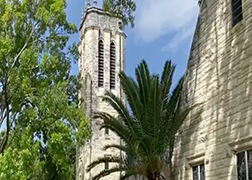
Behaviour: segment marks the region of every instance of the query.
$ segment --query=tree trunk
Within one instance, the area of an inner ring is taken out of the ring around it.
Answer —
[[[147,179],[150,180],[159,180],[159,178],[157,174],[155,173],[149,173]]]
[[[6,133],[4,138],[3,139],[1,147],[0,152],[3,156],[4,152],[4,151],[6,148],[8,141],[10,129],[10,113],[9,104],[8,99],[9,101],[9,96],[8,96],[9,94],[7,84],[8,86],[7,82],[8,84],[7,79],[7,78],[6,76],[5,82],[3,86],[4,95],[3,99],[4,97],[4,106],[6,109]]]
[[[173,154],[174,146],[174,140],[172,140],[170,144],[169,155],[169,161],[170,175],[170,180],[173,180],[174,179],[173,168],[172,158]]]

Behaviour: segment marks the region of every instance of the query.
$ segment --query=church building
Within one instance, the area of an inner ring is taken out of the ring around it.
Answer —
[[[199,0],[200,11],[191,47],[186,73],[186,78],[183,93],[183,103],[184,107],[200,103],[189,115],[177,135],[173,158],[173,175],[175,180],[252,180],[252,174],[252,48],[252,0]],[[77,180],[88,180],[102,170],[114,165],[105,163],[87,174],[85,170],[88,164],[100,156],[109,156],[119,152],[101,150],[105,144],[120,143],[118,137],[107,130],[100,130],[101,121],[92,119],[93,113],[97,111],[105,111],[115,115],[115,113],[108,105],[101,101],[101,97],[107,89],[121,98],[124,98],[117,73],[124,70],[125,62],[125,36],[123,24],[121,20],[110,15],[98,8],[96,0],[92,4],[87,0],[87,5],[81,19],[79,50],[81,54],[79,62],[79,70],[83,83],[83,87],[79,98],[84,99],[83,104],[84,112],[90,119],[93,135],[92,139],[83,146],[78,148],[77,155]],[[118,180],[120,174],[113,174],[101,180]]]
[[[252,180],[252,39],[252,0],[201,0],[200,5],[200,12],[192,44],[186,72],[186,81],[184,85],[184,96],[183,100],[185,106],[190,106],[197,103],[202,103],[188,117],[178,135],[174,156],[174,174],[176,180]]]
[[[86,172],[86,167],[93,161],[102,156],[108,156],[121,153],[113,149],[105,151],[103,149],[104,145],[111,144],[120,144],[120,139],[114,134],[107,129],[100,129],[103,120],[93,119],[94,112],[100,111],[101,112],[107,112],[112,115],[116,115],[113,109],[104,102],[103,102],[101,97],[105,92],[107,90],[112,92],[117,96],[123,99],[123,95],[118,75],[120,71],[124,71],[125,61],[125,41],[126,37],[124,33],[124,29],[123,22],[119,19],[110,15],[97,7],[97,1],[94,0],[92,6],[89,0],[87,0],[86,8],[82,16],[80,30],[80,37],[79,50],[80,54],[79,65],[79,73],[81,77],[83,85],[79,98],[83,100],[83,107],[85,115],[90,119],[92,134],[92,139],[83,146],[77,148],[77,160],[76,167],[77,171],[76,178],[78,180],[89,180],[101,171],[109,168],[113,166],[113,164],[104,163],[104,165],[97,166],[89,173]],[[119,179],[120,174],[115,173],[111,175],[101,179],[103,180],[115,180]]]

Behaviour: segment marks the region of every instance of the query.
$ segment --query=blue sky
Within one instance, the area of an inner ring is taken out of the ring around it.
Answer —
[[[192,39],[197,19],[199,8],[196,0],[135,0],[137,6],[137,10],[135,14],[136,19],[135,24],[136,24],[135,28],[126,27],[125,32],[127,36],[126,43],[126,73],[131,76],[134,76],[134,70],[141,60],[145,59],[147,62],[151,72],[156,73],[161,73],[163,68],[164,63],[167,59],[171,59],[176,65],[176,69],[174,79],[174,81],[177,81],[185,71]],[[84,8],[85,0],[67,0],[68,4],[67,10],[67,17],[70,22],[74,22],[79,28],[82,8]],[[70,42],[79,42],[79,34],[71,36]],[[78,71],[77,65],[73,65],[72,69],[72,73],[76,74]],[[102,7],[102,0],[98,0],[98,7]],[[93,0],[91,0],[91,4],[93,4]]]
[[[136,67],[142,59],[146,59],[151,72],[156,73],[161,73],[163,68],[164,63],[167,59],[171,59],[176,65],[176,69],[174,77],[176,83],[185,71],[192,39],[197,19],[199,9],[197,4],[197,0],[135,0],[137,6],[137,10],[135,14],[136,20],[135,22],[136,26],[132,29],[127,27],[125,32],[127,36],[126,43],[126,73],[131,76],[134,76],[134,71]],[[68,4],[66,11],[68,20],[75,23],[79,28],[82,8],[85,6],[85,0],[67,0]],[[70,37],[70,42],[79,42],[79,34],[76,34]],[[73,64],[71,73],[78,74],[78,64]],[[98,0],[98,7],[102,7],[102,0]],[[94,0],[90,0],[92,5]]]

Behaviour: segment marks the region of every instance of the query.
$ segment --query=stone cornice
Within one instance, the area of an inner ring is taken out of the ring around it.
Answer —
[[[193,165],[198,163],[206,161],[205,160],[205,152],[201,152],[203,153],[196,154],[187,158],[186,158],[188,162],[189,165]]]
[[[128,38],[127,37],[125,33],[121,31],[120,33],[120,31],[116,31],[115,33],[116,35],[120,35],[124,37],[124,38]]]
[[[119,17],[117,17],[108,12],[106,12],[102,9],[95,7],[91,7],[86,10],[84,15],[81,21],[81,23],[79,29],[80,31],[86,19],[87,15],[91,13],[95,13],[109,16],[114,17],[119,19]]]
[[[84,30],[84,33],[89,30],[100,30],[100,27],[96,26],[88,26],[90,27],[86,27]]]
[[[246,136],[248,137],[241,138],[231,142],[230,144],[229,142],[229,146],[232,147],[236,145],[244,143],[252,140],[252,136]]]
[[[91,27],[86,27],[83,32],[82,34],[81,32],[81,36],[80,39],[83,40],[85,36],[85,33],[89,30],[100,30],[100,27],[96,26],[89,26]]]
[[[100,30],[100,27],[96,26],[89,26],[91,27],[86,27],[83,32],[81,36],[81,40],[84,38],[85,34],[88,30]],[[115,35],[119,35],[125,37],[123,38],[127,38],[126,34],[122,31],[117,31],[116,30]],[[112,33],[112,30],[108,29],[109,28],[105,28],[104,27],[103,32],[107,32]]]
[[[233,141],[228,144],[231,149],[235,154],[237,152],[235,151],[245,150],[243,149],[251,148],[252,146],[252,136],[250,136],[252,135],[241,138],[237,139]]]
[[[103,31],[106,32],[107,32],[111,33],[112,31],[112,30],[108,28],[104,28]]]

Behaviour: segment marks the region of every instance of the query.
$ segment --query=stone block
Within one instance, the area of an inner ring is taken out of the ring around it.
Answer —
[[[100,129],[102,124],[102,120],[92,118],[94,112],[98,111],[102,112],[106,112],[112,115],[116,115],[116,111],[106,103],[101,100],[101,96],[104,95],[105,90],[110,90],[110,46],[111,42],[115,42],[116,66],[116,88],[112,91],[121,98],[122,94],[117,76],[119,72],[124,70],[125,52],[125,36],[123,30],[119,26],[120,19],[108,15],[101,10],[91,6],[86,12],[84,20],[82,23],[80,34],[81,38],[80,43],[81,44],[80,49],[82,55],[79,64],[81,74],[83,81],[83,86],[84,86],[81,98],[83,98],[85,102],[85,112],[87,116],[89,116],[92,126],[92,132],[93,136],[90,142],[79,149],[86,149],[79,152],[77,159],[80,158],[82,163],[77,163],[77,180],[88,180],[95,175],[104,169],[104,165],[100,165],[93,169],[90,173],[86,173],[85,170],[87,165],[94,160],[105,155],[113,155],[121,153],[113,149],[102,151],[105,144],[119,144],[120,142],[119,138],[113,132],[109,132],[109,135],[105,135],[105,131]],[[103,64],[104,83],[103,87],[98,87],[98,44],[99,40],[103,40],[104,49]],[[105,177],[101,180],[110,180],[119,178],[119,173],[115,173],[107,177]],[[110,168],[114,166],[114,164],[110,164]],[[87,82],[86,79],[90,79]]]
[[[232,28],[232,22],[231,1],[219,0],[221,1],[204,1],[207,5],[201,13],[201,17],[204,18],[204,22],[198,22],[197,29],[195,32],[195,38],[192,42],[192,50],[190,53],[190,63],[187,68],[189,73],[185,83],[188,86],[185,93],[189,102],[195,102],[204,101],[204,107],[200,121],[195,121],[191,115],[180,129],[186,132],[185,136],[181,136],[182,147],[176,147],[175,157],[179,157],[183,161],[179,162],[179,166],[175,163],[178,169],[177,174],[182,172],[188,175],[176,175],[182,179],[186,177],[190,177],[190,172],[182,171],[183,165],[187,162],[183,160],[195,153],[205,152],[205,158],[210,160],[206,167],[206,178],[215,180],[218,179],[235,179],[236,174],[234,161],[235,155],[229,153],[231,148],[227,145],[235,138],[242,137],[247,137],[251,132],[251,121],[252,113],[251,109],[252,95],[251,90],[252,84],[250,80],[252,75],[251,61],[252,57],[251,42],[249,39],[252,35],[251,22],[251,16],[248,12],[252,10],[252,3],[248,0],[242,1],[244,14],[242,22]],[[202,146],[201,136],[208,135]]]

